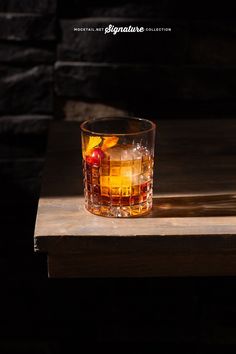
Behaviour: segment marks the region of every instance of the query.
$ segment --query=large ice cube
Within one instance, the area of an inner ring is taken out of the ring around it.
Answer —
[[[134,160],[143,158],[142,157],[142,152],[139,147],[139,145],[134,145],[136,146],[130,145],[119,145],[121,146],[116,146],[109,149],[108,149],[107,153],[108,151],[110,158],[110,160],[120,161],[118,160],[127,161]]]
[[[110,161],[120,161],[121,159],[122,148],[119,146],[115,146],[113,147],[108,149],[107,151],[108,155],[109,153]]]
[[[140,174],[142,169],[142,150],[138,144],[136,145],[124,145],[116,146],[111,148],[107,151],[110,157],[110,176],[121,176],[125,178],[122,184],[130,185],[134,176]]]

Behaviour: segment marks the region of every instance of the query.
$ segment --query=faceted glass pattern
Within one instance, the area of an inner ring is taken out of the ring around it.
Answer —
[[[85,206],[87,210],[97,215],[112,217],[126,217],[139,216],[148,213],[152,207],[153,179],[153,163],[154,159],[153,152],[153,142],[147,146],[144,145],[145,139],[141,138],[146,132],[142,132],[128,135],[119,133],[115,136],[114,123],[113,121],[113,130],[111,126],[111,136],[104,136],[101,134],[95,138],[91,135],[86,135],[82,128],[83,156],[84,190],[85,194]],[[153,139],[154,132],[151,131]],[[150,122],[151,127],[153,127],[152,123]],[[132,118],[136,123],[136,119]]]

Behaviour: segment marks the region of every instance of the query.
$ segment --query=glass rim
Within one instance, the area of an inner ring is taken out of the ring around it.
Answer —
[[[92,135],[101,136],[109,136],[113,135],[118,136],[129,136],[138,135],[146,133],[153,131],[155,131],[156,127],[156,124],[152,121],[144,118],[129,116],[105,116],[103,117],[96,117],[86,120],[80,124],[80,129],[81,127],[82,132],[88,133]],[[96,132],[89,129],[85,127],[87,125],[86,124],[95,122],[100,121],[107,121],[118,120],[129,120],[145,122],[149,124],[150,124],[150,128],[139,130],[141,131],[130,133],[110,133]]]

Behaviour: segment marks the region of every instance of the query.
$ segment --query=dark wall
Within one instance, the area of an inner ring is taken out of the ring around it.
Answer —
[[[43,0],[37,3],[30,1],[2,0],[0,4],[0,94],[0,115],[41,115],[32,119],[43,119],[45,115],[53,115],[59,118],[74,116],[85,117],[91,109],[94,114],[93,104],[99,103],[127,110],[132,114],[162,117],[168,112],[173,113],[209,112],[214,113],[220,110],[230,112],[235,108],[235,71],[234,64],[236,59],[235,38],[235,23],[232,11],[226,6],[199,2],[191,3],[184,1],[178,4],[172,0],[160,0],[153,4],[149,0],[143,4],[136,2],[81,1]],[[171,27],[172,32],[146,32],[142,34],[128,34],[106,35],[102,32],[81,32],[73,31],[74,27],[105,27],[110,24],[121,26],[136,24],[148,27]]]
[[[236,57],[235,42],[235,22],[229,9],[213,6],[209,3],[191,2],[184,1],[177,5],[177,1],[159,1],[154,4],[146,1],[144,6],[136,2],[128,3],[96,4],[92,2],[87,6],[83,6],[75,0],[69,10],[63,2],[59,3],[59,10],[61,37],[58,45],[57,60],[55,71],[55,89],[57,96],[66,100],[90,100],[109,102],[134,114],[161,117],[168,112],[175,113],[193,112],[208,113],[231,111],[234,106],[235,80],[235,72],[234,65]],[[117,26],[121,25],[138,24],[147,27],[172,27],[172,32],[146,32],[142,34],[126,34],[106,35],[102,33],[80,32],[73,32],[73,26],[106,26],[111,23]],[[70,104],[67,102],[64,114],[69,115]]]
[[[227,3],[197,2],[166,0],[141,2],[135,1],[89,1],[41,0],[37,2],[30,0],[0,0],[0,109],[1,165],[5,182],[15,184],[27,192],[39,187],[38,177],[42,167],[48,122],[52,119],[82,119],[95,115],[120,114],[124,113],[161,119],[167,116],[196,115],[202,120],[205,115],[230,114],[235,112],[236,61],[236,48],[235,44],[236,28],[233,9]],[[101,32],[81,32],[73,31],[74,27],[104,27],[110,24],[119,25],[136,24],[151,27],[171,27],[172,32],[158,32],[105,34]]]

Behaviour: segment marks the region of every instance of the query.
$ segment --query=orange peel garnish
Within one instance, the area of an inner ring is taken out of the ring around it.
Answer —
[[[89,139],[89,141],[87,145],[85,153],[86,155],[90,155],[91,151],[97,146],[101,143],[102,139],[101,137],[90,136]]]
[[[104,137],[103,139],[102,150],[105,150],[112,147],[116,145],[119,139],[119,138],[115,136],[110,136],[112,137]]]

